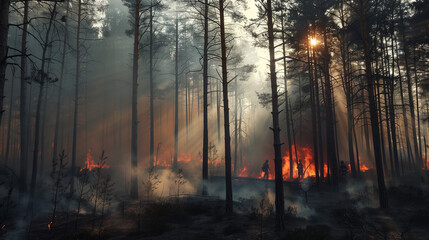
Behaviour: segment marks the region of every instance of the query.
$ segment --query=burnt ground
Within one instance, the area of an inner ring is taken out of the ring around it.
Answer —
[[[90,204],[85,204],[76,226],[75,215],[63,211],[58,214],[52,232],[48,231],[47,225],[49,221],[47,216],[39,216],[32,222],[30,234],[25,238],[25,229],[19,229],[16,224],[13,231],[22,233],[15,235],[3,231],[3,236],[7,239],[150,239],[158,240],[165,239],[311,239],[429,239],[429,190],[427,178],[408,179],[399,181],[405,184],[389,187],[389,208],[385,210],[377,209],[377,189],[370,183],[365,184],[349,182],[348,187],[342,185],[339,192],[332,191],[327,183],[323,183],[318,186],[313,185],[308,192],[308,202],[305,202],[305,194],[298,183],[285,183],[286,214],[285,221],[285,231],[275,232],[272,199],[271,182],[263,181],[242,180],[233,184],[251,185],[256,188],[259,184],[269,189],[253,197],[241,198],[234,202],[234,215],[228,217],[224,213],[224,201],[217,197],[206,197],[195,195],[186,195],[179,197],[159,198],[154,201],[123,201],[117,200],[115,205],[111,206],[102,221],[100,214],[94,219],[91,212]]]

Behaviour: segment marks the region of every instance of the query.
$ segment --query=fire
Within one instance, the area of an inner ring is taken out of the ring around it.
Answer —
[[[81,171],[85,169],[88,169],[90,171],[95,168],[107,168],[111,167],[105,164],[101,166],[101,164],[97,164],[94,160],[91,149],[89,149],[87,153],[85,164],[85,167],[80,170]]]
[[[371,167],[367,167],[363,162],[362,164],[362,160],[360,156],[359,157],[359,164],[360,170],[361,172],[365,172],[371,169],[373,168]]]
[[[298,159],[302,161],[303,168],[304,174],[304,178],[313,177],[316,175],[315,166],[313,160],[313,153],[311,147],[305,146],[307,147],[301,147],[296,149],[297,151]],[[282,168],[283,174],[283,179],[286,180],[290,178],[290,170],[289,151],[285,151],[283,158]],[[245,166],[239,175],[241,177],[253,177],[261,179],[265,176],[263,171],[261,171],[254,173],[251,172],[250,174],[247,166]],[[297,169],[298,162],[296,158],[295,151],[295,147],[293,144],[292,148],[293,166],[292,164],[293,172],[293,177],[296,178],[298,177],[298,167]],[[270,168],[269,175],[268,179],[272,180],[275,179],[274,168],[274,162],[272,159],[269,163]],[[327,176],[327,166],[328,165],[324,164],[324,175]]]
[[[241,177],[247,177],[248,175],[248,170],[246,166],[244,167],[243,168],[238,176]]]
[[[191,163],[196,166],[200,164],[198,160],[198,159],[193,158],[191,154],[183,153],[183,152],[177,157],[177,161],[181,163]],[[164,158],[158,157],[158,160],[156,156],[154,158],[155,164],[156,166],[167,167],[172,167],[173,163],[173,156],[167,157],[162,157]]]

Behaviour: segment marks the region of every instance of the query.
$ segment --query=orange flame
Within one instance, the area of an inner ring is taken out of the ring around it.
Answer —
[[[305,146],[307,147],[300,147],[296,149],[297,151],[298,159],[303,161],[302,162],[304,174],[304,178],[313,177],[317,174],[316,173],[315,166],[313,160],[313,153],[311,147]],[[290,152],[286,151],[283,157],[282,169],[283,173],[283,179],[285,180],[290,178],[290,168],[289,153]],[[243,177],[253,177],[262,179],[265,175],[263,171],[258,172],[249,174],[248,168],[246,165],[238,176]],[[293,170],[293,177],[296,178],[298,177],[298,171],[297,164],[298,164],[295,153],[295,146],[292,144],[293,162],[292,166]],[[274,170],[274,161],[270,160],[269,163],[270,169],[268,179],[272,180],[275,179]],[[327,169],[328,169],[326,164],[324,164],[324,175],[327,176]]]
[[[92,158],[92,152],[90,148],[87,153],[87,155],[85,163],[85,167],[79,170],[82,171],[85,169],[88,169],[90,171],[95,168],[108,168],[111,167],[105,164],[101,166],[101,164],[97,164],[94,160],[93,156]]]
[[[194,158],[193,158],[191,154],[183,153],[183,151],[177,159],[178,162],[186,164],[190,164],[193,166],[197,167],[201,164],[200,159]],[[162,158],[160,157],[156,158],[156,155],[154,158],[156,166],[167,167],[172,167],[173,157],[173,156],[167,158],[167,157]]]
[[[247,177],[248,175],[248,170],[246,166],[245,165],[238,176],[241,177]]]

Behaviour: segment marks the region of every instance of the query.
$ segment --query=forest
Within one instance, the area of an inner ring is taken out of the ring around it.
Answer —
[[[277,239],[392,240],[429,239],[429,0],[36,0],[0,0],[0,239]]]

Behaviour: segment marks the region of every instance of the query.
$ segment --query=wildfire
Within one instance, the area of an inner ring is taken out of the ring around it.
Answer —
[[[296,149],[297,151],[298,159],[302,161],[303,168],[304,174],[304,178],[313,177],[316,175],[315,166],[313,160],[313,153],[311,147],[301,147]],[[290,178],[290,170],[289,151],[285,151],[283,158],[282,168],[283,174],[283,179],[285,180]],[[241,177],[253,177],[262,179],[264,176],[264,172],[262,171],[255,173],[248,173],[248,168],[244,167],[242,171],[239,175]],[[296,160],[295,149],[295,145],[292,146],[293,160],[294,160],[292,165],[293,171],[293,177],[296,178],[298,177],[298,167],[297,169],[298,161]],[[274,163],[271,159],[269,162],[270,169],[268,179],[272,180],[275,179],[274,170]],[[327,166],[328,165],[324,164],[324,175],[327,176]]]
[[[316,175],[316,171],[313,159],[313,153],[311,148],[307,146],[303,147],[298,147],[295,154],[295,147],[293,144],[292,148],[292,152],[293,162],[292,166],[293,170],[293,177],[296,178],[298,177],[298,162],[296,158],[296,153],[298,156],[298,160],[302,161],[304,176],[304,178],[315,177]],[[286,180],[290,178],[290,170],[289,151],[285,151],[283,158],[282,168],[283,174],[283,179]],[[261,179],[265,176],[263,171],[253,172],[249,171],[249,166],[245,165],[238,176],[241,177],[252,177]],[[269,175],[268,179],[272,180],[275,179],[274,168],[274,162],[272,159],[269,163],[270,168]],[[363,172],[373,169],[373,167],[368,166],[363,163],[359,156],[359,161],[360,171]],[[323,165],[324,177],[327,177],[328,167],[326,161]],[[350,172],[350,164],[348,164],[348,168]]]
[[[243,168],[238,176],[241,177],[247,177],[248,175],[248,170],[246,166],[244,167]]]
[[[193,158],[191,154],[183,153],[183,152],[177,157],[177,161],[181,163],[192,164],[190,165],[196,166],[200,165],[200,163],[199,159],[195,158]],[[173,156],[167,157],[158,157],[158,159],[155,155],[155,164],[156,166],[167,167],[172,167],[173,161]]]
[[[105,164],[104,165],[98,164],[94,161],[94,158],[93,158],[91,149],[89,149],[87,153],[85,164],[85,165],[86,166],[79,170],[82,171],[85,169],[88,169],[90,171],[95,168],[107,168],[111,167]]]

